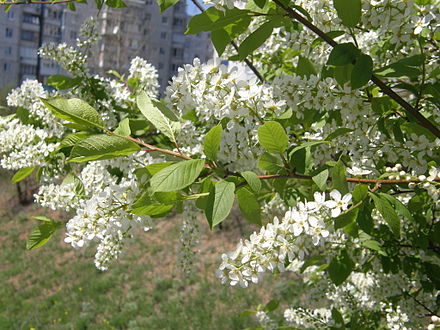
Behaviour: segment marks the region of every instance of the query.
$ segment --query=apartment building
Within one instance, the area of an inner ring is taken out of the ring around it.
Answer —
[[[191,63],[194,57],[199,57],[203,62],[214,56],[208,33],[190,37],[184,34],[189,17],[186,12],[186,0],[181,1],[161,14],[158,6],[155,0],[126,0],[127,8],[117,9],[103,6],[98,18],[98,29],[101,37],[92,52],[89,65],[92,72],[104,75],[110,70],[115,70],[121,73],[126,73],[132,58],[139,56],[146,59],[156,67],[159,73],[159,82],[163,92],[168,81],[184,63]],[[0,88],[8,84],[15,85],[28,78],[35,78],[38,70],[40,81],[44,82],[48,76],[55,74],[63,74],[63,70],[50,60],[38,60],[37,51],[39,45],[48,42],[74,44],[81,24],[86,18],[98,15],[94,3],[87,4],[77,3],[75,12],[68,10],[65,5],[39,5],[13,6],[8,13],[0,12]]]
[[[80,11],[74,12],[67,10],[65,5],[22,5],[18,6],[13,6],[8,13],[0,12],[0,86],[11,85],[17,86],[21,81],[30,78],[36,78],[39,73],[38,79],[43,82],[51,75],[62,73],[62,69],[52,61],[43,59],[39,60],[37,55],[37,51],[40,45],[44,43],[53,42],[57,43],[64,42],[71,44],[75,43],[77,32],[81,23],[85,16],[85,11]]]

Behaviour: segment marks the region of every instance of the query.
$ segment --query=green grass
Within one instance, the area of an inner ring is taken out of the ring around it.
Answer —
[[[35,223],[28,215],[44,214],[44,210],[36,210],[31,206],[11,218],[4,216],[0,221],[0,329],[186,329],[241,329],[255,325],[253,318],[239,316],[242,311],[253,307],[262,302],[260,286],[245,290],[223,286],[212,275],[218,262],[218,255],[223,251],[220,246],[217,251],[211,247],[206,248],[208,256],[204,256],[196,275],[188,281],[182,280],[175,266],[175,249],[178,231],[172,227],[150,233],[141,233],[128,244],[127,251],[109,271],[99,272],[93,264],[94,249],[74,250],[62,241],[63,233],[59,232],[48,244],[35,251],[25,251],[26,236]]]

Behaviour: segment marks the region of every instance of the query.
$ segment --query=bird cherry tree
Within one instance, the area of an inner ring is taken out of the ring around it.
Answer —
[[[209,32],[220,59],[203,64],[196,58],[193,64],[183,66],[171,80],[162,99],[158,99],[157,71],[143,59],[133,58],[128,72],[108,78],[92,75],[86,65],[92,43],[98,38],[92,22],[85,23],[77,46],[45,44],[39,55],[57,61],[71,76],[52,76],[47,82],[55,91],[48,91],[36,81],[26,81],[8,96],[8,105],[17,109],[16,114],[0,117],[1,167],[16,171],[14,183],[34,173],[40,185],[34,200],[41,206],[73,212],[74,216],[66,222],[65,242],[76,248],[96,247],[95,264],[99,270],[107,270],[120,255],[137,226],[147,230],[173,213],[182,213],[181,234],[178,249],[180,268],[187,275],[192,272],[200,228],[197,219],[202,214],[211,229],[226,221],[235,203],[246,220],[259,227],[253,234],[237,243],[236,250],[223,252],[216,274],[221,282],[234,286],[258,285],[266,273],[295,272],[306,294],[302,300],[292,298],[280,319],[275,317],[276,301],[254,311],[263,329],[298,328],[410,329],[440,327],[440,189],[440,67],[440,2],[436,0],[295,0],[207,0],[208,10],[195,1],[201,12],[189,21],[187,33]],[[42,246],[62,224],[60,220],[36,217],[40,223],[30,235],[26,246],[31,249]],[[176,4],[178,0],[158,0],[162,12]],[[107,0],[106,5],[122,8],[123,3]]]

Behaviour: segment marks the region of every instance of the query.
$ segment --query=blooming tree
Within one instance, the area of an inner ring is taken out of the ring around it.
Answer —
[[[0,117],[1,167],[17,171],[12,180],[16,182],[35,172],[40,185],[35,201],[44,207],[71,211],[76,214],[66,223],[66,242],[76,249],[96,244],[95,265],[105,271],[118,258],[135,227],[152,228],[160,219],[176,212],[183,213],[178,251],[180,267],[185,274],[191,274],[199,233],[198,214],[204,214],[211,229],[227,219],[235,201],[244,217],[260,229],[238,243],[235,250],[222,254],[216,276],[224,283],[246,287],[264,280],[263,273],[295,272],[306,291],[304,300],[292,299],[281,320],[271,317],[276,302],[254,312],[263,328],[378,328],[403,329],[440,327],[440,189],[440,72],[439,65],[440,17],[439,0],[309,0],[282,0],[206,1],[212,6],[190,20],[187,33],[209,32],[219,56],[229,60],[227,66],[217,61],[185,65],[170,82],[162,99],[158,99],[156,69],[140,58],[133,59],[129,71],[112,79],[91,75],[86,65],[90,45],[97,38],[92,23],[86,23],[76,46],[44,45],[39,55],[56,60],[72,77],[52,76],[47,83],[56,89],[48,91],[36,81],[26,81],[8,96],[8,105],[17,109],[14,115]],[[27,247],[31,249],[43,245],[60,225],[59,221],[37,216],[41,223],[30,235]],[[158,0],[162,11],[178,2]],[[107,5],[122,6],[120,2],[106,1]]]

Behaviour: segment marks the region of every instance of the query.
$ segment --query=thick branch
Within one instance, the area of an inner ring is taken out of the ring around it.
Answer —
[[[265,81],[263,77],[256,68],[251,61],[246,58],[245,57],[244,61],[246,64],[263,84],[264,80]],[[206,11],[205,10],[201,4],[196,0],[191,0],[196,7],[202,12]],[[238,45],[233,41],[230,42],[230,43],[234,48],[237,52],[238,50]]]
[[[372,75],[371,80],[380,88],[383,93],[387,95],[399,104],[408,114],[412,116],[418,121],[420,125],[424,127],[434,134],[435,136],[440,138],[440,130],[412,106],[396,93],[375,75]],[[287,12],[288,16],[296,20],[305,26],[312,31],[321,38],[328,44],[333,47],[337,46],[338,43],[321,30],[308,20],[293,9],[289,7],[284,5],[280,0],[273,0],[276,4]]]

